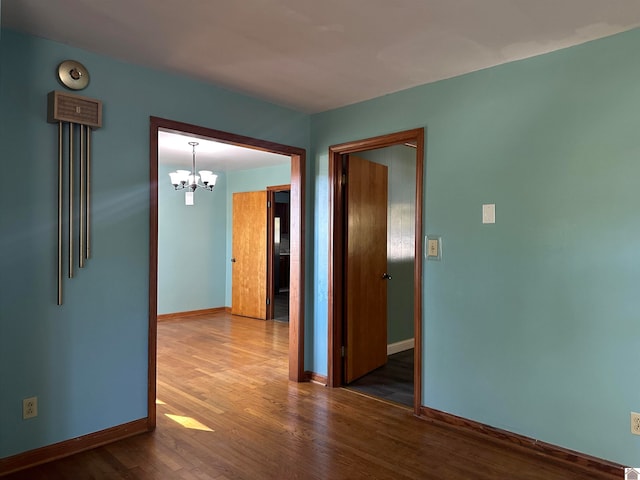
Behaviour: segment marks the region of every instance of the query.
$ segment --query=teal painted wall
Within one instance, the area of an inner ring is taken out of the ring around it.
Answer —
[[[0,426],[0,458],[146,417],[149,225],[149,115],[154,115],[304,148],[309,146],[309,116],[187,78],[135,66],[67,46],[3,29],[0,49],[0,153],[5,181],[0,192]],[[54,78],[58,63],[68,58],[80,60],[91,71],[91,84],[82,94],[104,101],[104,127],[94,133],[93,200],[93,256],[77,278],[65,281],[65,305],[56,307],[56,127],[46,123],[46,94],[60,87]],[[34,395],[39,397],[39,417],[28,421],[21,420],[21,399]]]
[[[387,293],[388,298],[387,313],[387,343],[390,344],[414,338],[414,322],[413,293],[415,245],[415,189],[416,149],[402,145],[398,145],[359,153],[359,157],[388,166],[387,249],[387,271],[394,277],[388,282]]]
[[[548,442],[629,465],[640,465],[640,437],[630,435],[629,412],[640,409],[640,298],[637,292],[640,284],[640,213],[640,114],[640,29],[561,51],[416,88],[313,116],[312,124],[315,171],[314,306],[315,312],[313,369],[326,372],[326,318],[327,241],[327,150],[330,145],[411,128],[426,127],[426,195],[424,205],[425,232],[443,235],[443,261],[425,263],[423,294],[424,316],[423,401],[425,405]],[[481,204],[496,203],[497,224],[481,224]]]
[[[226,270],[226,306],[231,306],[232,284],[231,260],[232,256],[232,233],[233,217],[232,213],[233,199],[233,193],[240,192],[246,192],[264,190],[269,186],[273,186],[289,184],[291,177],[291,162],[281,165],[238,171],[232,171],[228,173],[226,236],[227,245],[226,256],[227,269]]]
[[[226,236],[224,227],[226,223],[226,174],[219,171],[215,189],[211,192],[196,190],[194,206],[186,206],[184,191],[176,192],[170,182],[168,173],[179,168],[159,165],[158,220],[158,314],[164,314],[221,307],[225,307]]]

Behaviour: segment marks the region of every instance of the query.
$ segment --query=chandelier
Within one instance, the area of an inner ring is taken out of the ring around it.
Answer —
[[[194,193],[198,187],[207,191],[212,191],[216,184],[217,176],[212,171],[206,170],[200,170],[196,176],[196,160],[195,147],[200,143],[191,141],[187,143],[192,146],[192,170],[179,170],[169,173],[170,178],[175,190],[186,190],[185,195],[185,205],[194,205]]]

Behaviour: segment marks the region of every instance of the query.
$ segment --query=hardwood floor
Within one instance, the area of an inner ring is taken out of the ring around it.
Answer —
[[[158,426],[155,431],[8,476],[6,480],[163,479],[205,480],[244,479],[452,479],[471,478],[478,480],[514,478],[556,480],[612,478],[587,475],[577,467],[569,466],[488,440],[482,436],[414,417],[407,410],[342,389],[333,389],[310,383],[295,384],[287,380],[287,323],[260,321],[220,314],[159,322],[158,329]]]

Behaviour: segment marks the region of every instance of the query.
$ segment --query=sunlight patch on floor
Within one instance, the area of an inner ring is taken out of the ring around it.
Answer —
[[[165,416],[186,428],[203,431],[214,432],[214,430],[210,428],[191,417],[169,414],[165,414]]]

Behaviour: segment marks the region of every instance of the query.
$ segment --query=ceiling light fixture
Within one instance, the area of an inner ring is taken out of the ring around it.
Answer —
[[[185,193],[185,205],[194,205],[194,193],[196,189],[201,188],[207,191],[212,191],[216,184],[217,176],[212,171],[206,170],[202,170],[198,172],[201,175],[196,175],[196,160],[195,147],[200,143],[191,141],[187,143],[192,146],[192,170],[179,170],[169,173],[170,178],[175,190],[187,190]]]

